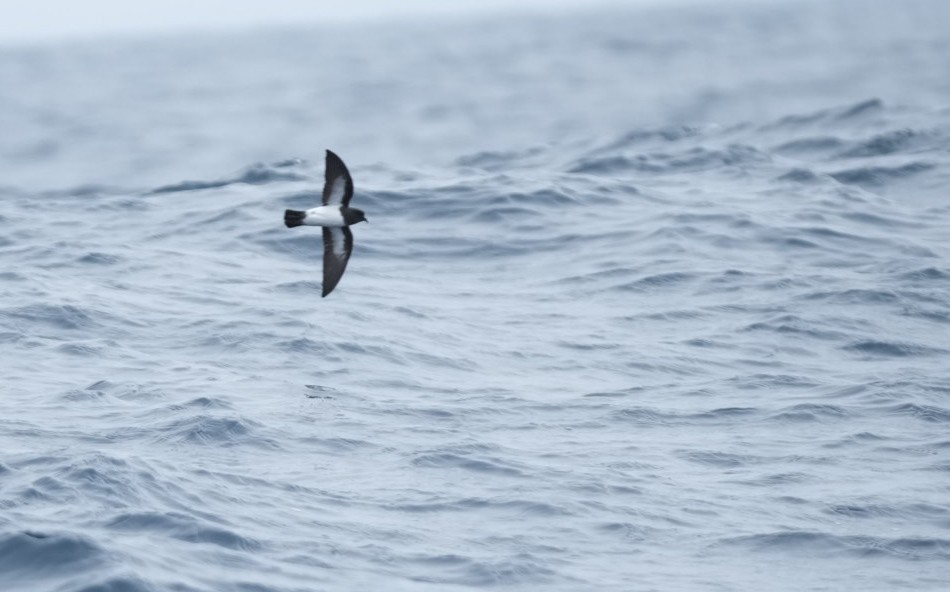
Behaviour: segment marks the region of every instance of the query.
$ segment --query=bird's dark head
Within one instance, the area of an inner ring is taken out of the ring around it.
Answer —
[[[363,211],[356,208],[343,208],[342,211],[346,225],[352,225],[361,222],[368,222]]]

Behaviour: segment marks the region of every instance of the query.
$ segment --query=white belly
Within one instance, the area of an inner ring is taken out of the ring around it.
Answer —
[[[320,206],[306,211],[306,216],[302,223],[306,225],[340,227],[344,226],[344,219],[340,213],[339,206]]]

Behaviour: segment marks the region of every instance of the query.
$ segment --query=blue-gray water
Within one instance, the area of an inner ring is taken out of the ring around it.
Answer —
[[[649,591],[947,590],[950,572],[950,4],[939,0],[886,3],[838,1],[484,18],[474,22],[416,22],[77,43],[0,49],[0,590],[16,592],[299,592],[319,590],[626,590]],[[356,226],[356,251],[336,292],[321,300],[319,230],[282,227],[282,209],[315,205],[327,147],[347,160],[370,223]]]

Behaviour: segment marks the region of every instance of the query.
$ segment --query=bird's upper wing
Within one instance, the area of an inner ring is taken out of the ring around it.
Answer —
[[[353,183],[350,175],[343,161],[332,151],[326,150],[325,183],[323,190],[322,199],[322,205],[333,205],[347,207],[353,193]]]
[[[353,248],[353,235],[348,227],[323,227],[324,252],[323,267],[323,285],[322,296],[326,297],[338,284],[345,270]]]

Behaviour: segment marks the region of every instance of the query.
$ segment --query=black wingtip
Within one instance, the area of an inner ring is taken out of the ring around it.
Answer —
[[[345,167],[341,158],[336,153],[329,149],[326,149],[326,154],[325,159],[327,163],[332,163],[342,165]]]
[[[284,222],[287,227],[291,228],[303,225],[303,221],[306,217],[306,212],[287,209],[284,215]]]

